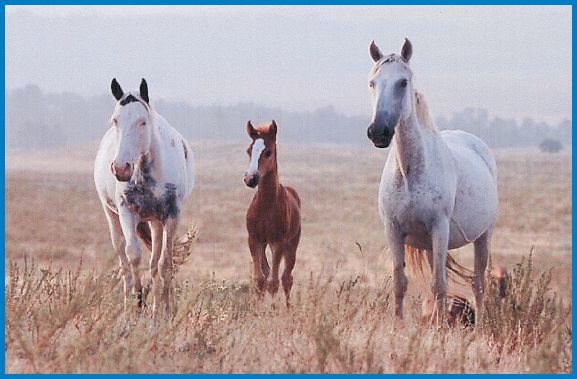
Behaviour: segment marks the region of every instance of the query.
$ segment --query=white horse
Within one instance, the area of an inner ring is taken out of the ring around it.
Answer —
[[[382,175],[378,197],[379,211],[385,227],[385,237],[393,256],[395,307],[395,314],[402,318],[402,305],[407,286],[407,279],[404,272],[405,260],[405,250],[417,260],[409,263],[420,266],[426,251],[432,275],[431,289],[436,301],[436,309],[444,319],[448,267],[464,277],[463,267],[455,263],[446,250],[458,248],[470,242],[474,243],[474,268],[472,283],[478,312],[481,310],[484,284],[484,273],[487,263],[489,246],[497,209],[497,172],[495,160],[489,148],[477,137],[462,131],[439,131],[431,120],[423,96],[414,89],[412,72],[408,64],[413,51],[410,41],[406,39],[400,55],[392,54],[384,56],[373,42],[370,47],[370,55],[376,63],[369,76],[369,84],[373,105],[373,115],[368,130],[368,137],[378,149],[391,146]]]
[[[143,78],[138,92],[124,93],[117,81],[113,79],[111,85],[112,93],[117,102],[110,121],[111,126],[102,139],[95,161],[94,178],[98,194],[108,221],[113,246],[119,256],[121,272],[124,278],[125,306],[132,289],[137,295],[141,307],[144,297],[139,271],[141,252],[137,236],[151,249],[150,273],[154,295],[153,311],[157,309],[157,294],[160,282],[157,273],[160,267],[162,286],[161,299],[164,303],[164,313],[168,314],[170,279],[171,281],[173,238],[179,219],[182,206],[191,193],[194,183],[193,154],[189,145],[179,132],[168,124],[166,120],[152,109],[149,103],[147,84]]]

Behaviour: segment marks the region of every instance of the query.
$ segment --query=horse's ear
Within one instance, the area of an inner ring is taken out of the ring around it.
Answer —
[[[372,59],[376,62],[378,62],[383,56],[379,49],[374,42],[373,40],[372,42],[369,49]]]
[[[143,100],[148,104],[149,102],[148,92],[147,83],[143,77],[140,86],[140,95]]]
[[[405,37],[405,42],[402,48],[401,53],[402,58],[408,63],[412,55],[413,51],[412,45],[410,41],[406,38]]]
[[[247,123],[247,134],[253,139],[255,139],[258,135],[258,133],[254,128],[250,120]]]
[[[112,95],[113,93],[114,98],[118,101],[121,99],[124,94],[123,90],[122,89],[116,79],[117,78],[113,78],[111,85]]]
[[[269,129],[269,133],[275,137],[276,137],[278,127],[277,126],[276,122],[273,119],[271,125]]]

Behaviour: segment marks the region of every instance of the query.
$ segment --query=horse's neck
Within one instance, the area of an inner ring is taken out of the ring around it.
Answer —
[[[426,165],[427,153],[427,143],[431,138],[435,138],[433,135],[434,131],[430,126],[421,124],[421,120],[417,116],[416,111],[413,111],[409,117],[400,121],[394,137],[394,149],[395,158],[399,167],[406,177],[412,168],[423,167]]]
[[[163,168],[165,157],[164,151],[159,129],[163,127],[162,121],[153,110],[153,119],[151,136],[150,147],[149,151],[147,154],[149,161],[150,159],[151,170],[155,178],[159,179],[163,176],[160,174]]]
[[[260,202],[261,206],[267,206],[275,202],[279,195],[279,183],[278,172],[275,163],[275,167],[272,171],[261,177],[261,179],[257,189],[259,202]]]

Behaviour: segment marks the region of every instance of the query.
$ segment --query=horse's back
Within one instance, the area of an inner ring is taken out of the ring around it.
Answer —
[[[453,225],[451,233],[452,247],[475,240],[492,226],[496,216],[498,199],[497,194],[497,170],[495,160],[491,151],[483,141],[471,134],[463,131],[453,130],[446,130],[440,133],[455,158],[457,173],[457,190],[452,218]]]
[[[482,171],[486,168],[496,183],[496,179],[497,171],[495,159],[491,151],[485,143],[480,139],[472,134],[459,130],[443,130],[441,134],[446,143],[457,159],[458,162],[466,162],[479,167],[476,168]],[[481,161],[477,159],[479,157]]]

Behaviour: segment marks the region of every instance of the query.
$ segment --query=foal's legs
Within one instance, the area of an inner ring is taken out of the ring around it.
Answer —
[[[250,250],[253,262],[253,268],[254,274],[253,278],[256,282],[258,295],[262,297],[266,288],[266,279],[268,276],[268,272],[264,273],[263,270],[264,266],[268,268],[268,263],[265,255],[266,243],[257,240],[254,236],[249,233],[248,240],[249,250]]]
[[[405,260],[405,254],[403,240],[401,235],[390,220],[385,220],[385,237],[392,254],[393,264],[393,277],[395,301],[395,315],[400,318],[402,318],[403,299],[407,289],[408,280],[404,272]]]
[[[290,292],[293,284],[293,280],[292,271],[295,265],[296,259],[296,252],[300,238],[300,234],[301,232],[299,227],[298,234],[286,243],[284,254],[284,260],[285,264],[283,273],[281,278],[284,292],[285,292],[286,303],[287,307],[290,306]]]
[[[492,235],[492,228],[490,228],[474,242],[474,272],[472,281],[472,285],[475,296],[477,313],[475,313],[476,317],[475,324],[480,326],[478,318],[481,316],[482,308],[482,301],[484,289],[484,273],[487,266],[491,235]]]
[[[270,294],[274,296],[278,292],[279,286],[279,277],[278,279],[279,266],[285,251],[286,247],[284,241],[275,244],[271,244],[272,256],[272,266],[269,279],[268,278],[267,289]]]

